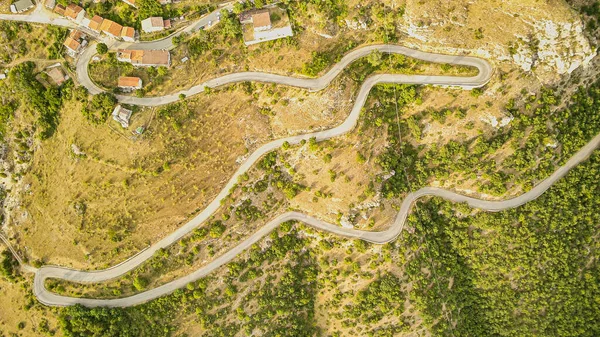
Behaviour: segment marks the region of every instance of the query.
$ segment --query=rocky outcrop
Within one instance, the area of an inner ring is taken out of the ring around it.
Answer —
[[[505,0],[501,2],[489,0],[431,1],[407,0],[403,20],[399,25],[399,30],[405,34],[405,43],[415,46],[428,47],[436,51],[463,52],[483,57],[512,62],[525,71],[533,71],[540,77],[549,79],[558,75],[569,73],[582,66],[586,66],[597,53],[584,35],[582,19],[563,1]]]

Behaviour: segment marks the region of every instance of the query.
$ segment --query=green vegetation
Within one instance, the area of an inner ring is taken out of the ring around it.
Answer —
[[[138,12],[139,20],[141,21],[147,18],[152,17],[157,17],[155,16],[163,17],[164,13],[163,8],[160,3],[156,0],[140,0],[136,2],[138,8]]]
[[[0,275],[4,277],[9,281],[14,282],[18,275],[17,269],[18,267],[18,262],[14,258],[9,250],[4,250],[0,255],[1,256],[0,267]]]
[[[231,336],[241,331],[250,334],[258,328],[264,336],[314,336],[317,330],[314,324],[314,298],[317,289],[316,279],[318,269],[309,251],[305,249],[305,240],[299,238],[296,231],[280,235],[276,233],[271,235],[271,243],[264,250],[256,246],[250,249],[247,258],[228,264],[228,274],[224,279],[226,285],[223,292],[213,286],[211,278],[205,278],[190,284],[184,289],[180,289],[170,295],[137,307],[121,309],[94,308],[90,309],[80,306],[74,306],[61,309],[60,320],[62,331],[67,336],[88,336],[101,331],[103,336],[169,336],[174,329],[175,318],[185,316],[195,316],[202,326],[206,336]],[[240,303],[236,304],[230,299],[240,295],[241,290],[245,290]],[[271,264],[279,265],[279,268],[265,268]],[[227,316],[238,317],[234,320],[222,319]]]
[[[93,96],[89,104],[82,109],[82,113],[90,123],[95,124],[100,124],[105,122],[110,114],[117,103],[115,96],[109,93],[104,92]]]
[[[9,78],[17,93],[15,96],[21,100],[22,106],[31,111],[37,118],[37,126],[39,130],[38,136],[42,139],[47,139],[53,135],[59,122],[59,114],[62,104],[63,96],[70,95],[72,85],[71,81],[60,88],[52,86],[46,88],[35,78],[36,74],[34,73],[35,65],[31,62],[24,62],[12,68],[9,74]]]
[[[61,54],[62,44],[68,32],[67,28],[56,26],[49,26],[40,28],[24,22],[4,21],[0,21],[0,44],[4,47],[0,51],[0,62],[8,63],[21,57],[29,57],[34,56],[41,57],[45,57],[49,59],[61,59]],[[39,51],[44,51],[44,55],[39,55]]]
[[[414,230],[403,232],[398,241],[375,251],[357,240],[353,251],[341,264],[329,253],[333,247],[340,247],[345,240],[326,236],[322,239],[302,238],[298,231],[284,223],[279,233],[272,234],[267,249],[255,244],[243,257],[230,263],[218,279],[204,278],[173,294],[133,308],[115,309],[72,307],[61,309],[63,333],[79,337],[101,328],[109,336],[170,336],[178,320],[196,316],[207,336],[233,335],[241,331],[250,335],[259,330],[270,336],[307,336],[320,335],[314,318],[319,310],[328,310],[330,319],[341,321],[341,328],[351,331],[371,331],[374,336],[388,336],[409,330],[417,314],[423,321],[422,326],[434,336],[597,336],[600,332],[600,279],[598,227],[600,202],[595,193],[600,187],[600,152],[596,152],[589,161],[576,168],[538,199],[519,208],[496,213],[476,212],[461,204],[454,204],[437,198],[416,204],[414,216],[409,217],[407,227]],[[323,307],[316,308],[314,301],[319,292],[333,292]],[[386,272],[377,276],[365,269],[389,270],[394,266],[402,269],[401,275]],[[364,278],[370,281],[357,289],[350,284]],[[343,289],[339,287],[345,281],[351,283]],[[462,218],[456,214],[472,214]]]
[[[107,53],[108,52],[108,48],[106,44],[104,43],[98,43],[96,46],[97,53],[101,55],[103,55]]]
[[[457,217],[455,212],[472,213],[467,207],[435,199],[431,202],[419,205],[414,220],[415,234],[404,236],[415,257],[407,265],[408,281],[413,283],[413,297],[435,335],[521,336],[534,334],[546,336],[594,336],[600,333],[600,267],[597,261],[600,251],[597,225],[600,219],[596,211],[600,205],[600,201],[592,191],[599,188],[600,153],[596,152],[588,162],[577,168],[538,199],[516,209],[498,213],[478,213],[470,217]],[[431,277],[424,276],[422,269],[431,270]]]

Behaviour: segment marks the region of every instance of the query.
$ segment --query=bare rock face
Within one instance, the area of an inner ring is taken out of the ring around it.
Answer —
[[[534,26],[536,29],[536,37],[539,42],[537,54],[541,63],[555,69],[559,74],[570,73],[580,66],[586,66],[595,55],[588,41],[583,34],[583,24],[579,19],[572,22],[561,22],[557,23],[549,20],[539,22]]]
[[[462,52],[513,63],[525,71],[534,71],[539,78],[550,80],[556,79],[559,75],[569,73],[582,66],[586,66],[596,54],[583,32],[583,24],[578,14],[563,1],[552,0],[471,0],[436,1],[406,0],[404,19],[399,28],[407,37],[407,43],[437,51]]]

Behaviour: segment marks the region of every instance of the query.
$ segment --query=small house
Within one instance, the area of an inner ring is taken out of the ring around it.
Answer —
[[[271,29],[271,24],[270,15],[268,10],[264,10],[256,13],[252,15],[252,21],[255,33],[257,31],[263,31]]]
[[[103,18],[97,15],[95,15],[88,21],[86,26],[90,29],[96,32],[100,32],[100,29],[102,24],[104,20]]]
[[[63,5],[59,4],[57,4],[54,9],[54,12],[60,15],[62,15],[64,16],[66,9]]]
[[[165,20],[164,21],[162,17],[151,17],[146,19],[141,22],[142,30],[143,32],[150,33],[164,30],[170,28],[171,26],[170,20]]]
[[[137,77],[119,77],[118,80],[118,88],[125,92],[130,92],[134,90],[141,89],[142,89],[142,82],[141,78]]]
[[[67,53],[72,57],[76,57],[87,44],[87,42],[85,39],[86,35],[77,29],[73,29],[70,34],[64,42],[63,44],[66,48]]]
[[[135,42],[135,29],[132,27],[123,27],[122,31],[121,32],[121,37],[124,41],[131,42]]]
[[[71,3],[66,8],[64,15],[66,17],[77,23],[81,23],[85,15],[85,10],[81,7],[75,4]]]
[[[64,73],[62,69],[59,64],[59,66],[54,66],[46,70],[46,73],[51,80],[58,86],[62,85],[69,77]]]
[[[243,12],[239,15],[239,19],[241,24],[252,24],[254,31],[262,31],[271,29],[271,24],[270,13],[268,9],[259,9],[257,10],[251,10]]]
[[[124,108],[120,105],[117,105],[113,111],[112,114],[113,119],[122,125],[123,128],[127,128],[129,125],[129,121],[131,117],[132,113],[132,111]]]
[[[106,19],[104,19],[100,27],[100,30],[106,34],[114,38],[120,38],[122,30],[123,30],[123,26],[113,21]]]
[[[44,5],[45,3],[46,8],[49,8],[47,9],[51,10],[55,7],[56,3],[56,0],[45,0]]]
[[[13,13],[21,13],[26,11],[34,7],[34,3],[30,0],[20,0],[10,5],[10,11]]]
[[[135,50],[121,49],[117,51],[117,59],[122,62],[126,62],[130,63],[135,66],[170,66],[170,54],[168,50]]]

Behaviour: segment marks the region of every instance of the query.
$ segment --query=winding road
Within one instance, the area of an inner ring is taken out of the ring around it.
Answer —
[[[78,304],[88,306],[125,307],[140,304],[170,293],[206,275],[227,263],[269,233],[283,222],[292,220],[299,221],[318,229],[349,238],[358,238],[377,244],[387,243],[395,239],[402,230],[412,206],[418,199],[427,196],[438,196],[454,202],[466,202],[472,207],[490,211],[498,211],[517,207],[537,198],[578,164],[587,159],[600,143],[600,134],[578,152],[563,166],[528,192],[515,198],[501,201],[486,201],[458,194],[444,189],[425,187],[407,195],[394,221],[386,231],[374,232],[345,228],[296,212],[287,212],[273,219],[235,247],[206,265],[188,275],[150,290],[127,297],[115,299],[94,299],[63,296],[51,292],[45,288],[45,280],[49,278],[62,279],[66,281],[88,283],[101,282],[116,278],[134,269],[153,256],[157,250],[170,246],[204,222],[219,209],[221,201],[237,181],[239,176],[248,170],[265,154],[281,147],[283,143],[297,144],[312,137],[320,141],[343,135],[354,129],[370,90],[379,83],[395,83],[459,87],[467,90],[483,86],[491,79],[492,67],[487,61],[475,57],[446,55],[423,52],[395,45],[373,45],[357,49],[347,54],[323,76],[315,79],[298,78],[266,73],[254,72],[235,73],[212,79],[186,90],[168,96],[141,98],[126,96],[117,96],[118,100],[123,103],[148,106],[157,106],[177,101],[181,93],[190,96],[203,92],[205,87],[215,87],[242,81],[255,81],[281,84],[316,91],[324,88],[352,62],[377,50],[387,53],[396,53],[430,62],[477,67],[479,72],[476,76],[468,77],[378,74],[367,78],[361,87],[349,116],[343,123],[332,129],[274,140],[258,148],[236,171],[212,202],[193,219],[166,237],[127,260],[108,269],[93,271],[80,271],[57,266],[44,266],[38,269],[24,266],[35,273],[33,291],[40,302],[52,306],[64,306]],[[96,50],[90,46],[77,63],[77,72],[81,84],[87,87],[92,94],[103,91],[92,83],[87,74],[87,65]]]

